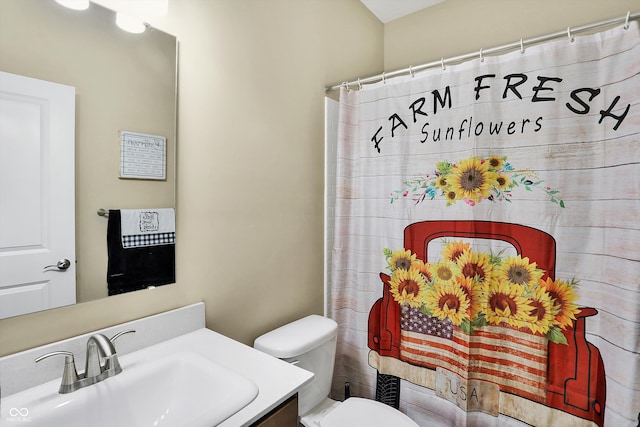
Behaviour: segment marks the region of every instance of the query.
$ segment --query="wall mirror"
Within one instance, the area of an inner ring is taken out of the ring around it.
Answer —
[[[175,182],[177,67],[177,41],[175,37],[149,26],[140,34],[127,33],[115,25],[115,13],[95,3],[85,10],[79,11],[68,9],[51,0],[28,1],[22,0],[1,0],[0,5],[0,71],[75,87],[75,251],[76,303],[108,297],[107,280],[107,219],[97,214],[99,209],[150,209],[175,208],[176,192]],[[120,139],[122,131],[166,137],[166,177],[162,179],[124,179],[120,177]],[[5,202],[0,200],[4,210]]]

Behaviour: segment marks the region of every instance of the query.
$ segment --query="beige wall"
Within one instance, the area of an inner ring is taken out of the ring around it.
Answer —
[[[391,22],[385,25],[385,70],[405,69],[410,65],[417,65],[465,54],[496,46],[516,42],[520,40],[565,30],[570,26],[575,27],[613,18],[625,16],[627,11],[636,12],[640,11],[640,2],[635,0],[484,0],[447,0],[430,8]]]
[[[174,28],[180,39],[180,130],[178,164],[178,206],[179,212],[178,281],[190,290],[192,298],[206,301],[207,326],[249,344],[260,334],[295,318],[323,311],[323,250],[324,86],[347,76],[382,68],[383,26],[356,0],[281,0],[187,1],[179,0],[169,5],[184,19]]]
[[[275,326],[308,313],[322,313],[323,157],[323,86],[338,82],[446,57],[607,18],[637,9],[637,0],[521,0],[446,1],[433,8],[382,26],[364,9],[359,0],[170,0],[169,17],[156,24],[180,38],[177,285],[124,295],[62,309],[0,321],[0,355],[200,300],[207,304],[207,326],[246,343]]]
[[[382,70],[383,26],[356,0],[170,0],[169,16],[152,24],[177,36],[180,42],[178,147],[177,284],[0,321],[0,356],[13,352],[198,301],[206,301],[208,327],[250,344],[258,335],[275,326],[307,314],[322,313],[323,247],[323,113],[324,87],[349,76],[368,74]],[[46,0],[18,0],[40,3]]]

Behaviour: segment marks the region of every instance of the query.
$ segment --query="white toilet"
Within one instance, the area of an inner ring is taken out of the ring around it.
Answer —
[[[370,427],[374,426],[419,427],[416,423],[399,411],[385,404],[372,400],[353,397],[342,402],[334,401],[328,397],[331,387],[334,366],[337,336],[337,323],[331,319],[316,315],[311,315],[278,328],[257,338],[254,343],[254,348],[266,353],[294,364],[315,374],[314,379],[299,392],[299,406],[300,422],[306,427]]]

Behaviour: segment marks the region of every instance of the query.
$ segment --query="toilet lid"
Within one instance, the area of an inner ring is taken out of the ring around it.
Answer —
[[[378,426],[401,427],[419,427],[417,423],[401,412],[385,404],[373,400],[353,397],[346,400],[319,422],[321,427],[365,427]]]

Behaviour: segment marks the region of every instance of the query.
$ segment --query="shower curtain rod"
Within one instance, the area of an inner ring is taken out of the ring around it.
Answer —
[[[505,51],[517,49],[524,51],[525,46],[535,44],[563,37],[567,37],[572,40],[575,34],[603,27],[611,26],[620,23],[624,21],[626,29],[630,20],[635,20],[640,18],[640,12],[631,13],[629,11],[625,16],[580,26],[574,28],[568,27],[567,30],[561,31],[527,39],[520,39],[520,41],[486,49],[480,49],[480,51],[448,58],[443,58],[440,60],[389,72],[383,72],[383,73],[354,81],[346,81],[340,84],[334,85],[326,88],[327,92],[341,88],[356,85],[360,88],[363,83],[369,83],[377,81],[383,81],[387,78],[401,75],[409,73],[411,75],[417,71],[439,66],[444,68],[447,65],[464,61],[475,58],[482,58],[483,56]]]

